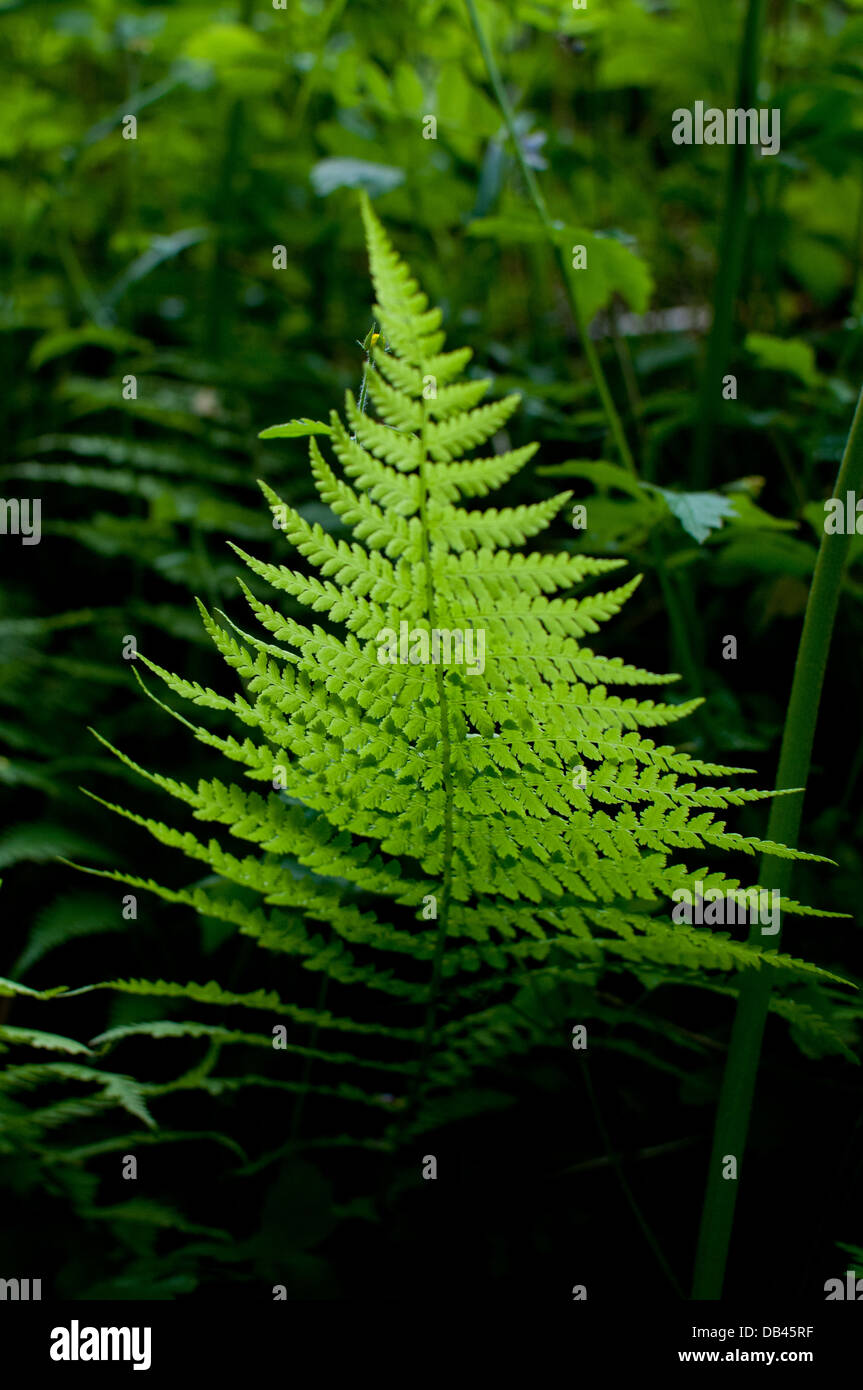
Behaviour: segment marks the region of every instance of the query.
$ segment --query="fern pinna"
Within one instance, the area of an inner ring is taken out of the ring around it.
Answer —
[[[292,957],[332,981],[326,1009],[267,995],[231,995],[215,986],[139,985],[140,990],[263,1008],[291,1027],[314,1026],[314,1048],[303,1033],[287,1033],[298,1071],[313,1056],[320,1093],[392,1109],[392,1088],[420,1102],[397,1122],[418,1127],[443,1094],[506,1051],[523,1049],[544,1032],[541,1014],[524,1008],[526,982],[594,983],[601,969],[623,968],[727,990],[726,972],[769,964],[781,980],[829,975],[816,967],[717,931],[673,920],[669,904],[676,890],[717,890],[733,901],[740,882],[676,856],[723,850],[791,856],[793,850],[728,831],[715,813],[771,793],[696,785],[696,775],[716,778],[746,771],[703,762],[647,736],[688,716],[698,701],[671,704],[612,693],[612,687],[665,685],[670,680],[595,652],[583,642],[618,611],[640,581],[576,597],[557,596],[626,562],[568,553],[521,553],[516,549],[550,525],[570,494],[514,508],[471,508],[528,462],[536,445],[472,459],[465,455],[498,434],[519,403],[515,395],[480,405],[490,382],[463,378],[470,350],[445,351],[440,312],[430,308],[366,200],[363,209],[380,332],[371,348],[367,384],[373,415],[348,392],[344,420],[297,421],[265,431],[264,437],[309,435],[311,467],[320,496],[354,533],[350,544],[311,524],[264,486],[276,523],[305,568],[266,564],[233,546],[254,576],[328,623],[303,623],[240,586],[265,638],[219,622],[201,606],[204,626],[245,690],[228,698],[141,658],[173,694],[246,725],[246,737],[189,725],[197,738],[243,770],[244,784],[203,779],[195,787],[121,759],[206,821],[257,847],[256,854],[234,855],[219,842],[111,807],[232,884],[261,895],[259,906],[197,886],[175,891],[121,872],[106,875],[231,923],[266,950]],[[830,1030],[810,1004],[778,993],[776,1009],[801,1027]],[[332,1083],[321,1067],[328,1059],[349,1072]],[[785,899],[783,913],[813,911]]]

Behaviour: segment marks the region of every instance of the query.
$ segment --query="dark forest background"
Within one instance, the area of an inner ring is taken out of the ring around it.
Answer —
[[[558,544],[628,560],[645,581],[597,647],[639,666],[681,672],[680,697],[707,696],[703,713],[682,726],[681,745],[703,758],[755,768],[751,786],[772,786],[808,586],[863,371],[863,2],[772,0],[758,8],[757,103],[781,111],[781,153],[751,152],[745,185],[729,169],[729,149],[671,143],[672,111],[695,103],[732,107],[747,70],[746,5],[730,0],[590,0],[586,9],[532,0],[478,6],[515,113],[521,152],[562,228],[583,228],[595,271],[583,309],[642,478],[666,491],[648,496],[590,465],[617,457],[552,251],[546,243],[462,0],[296,0],[218,5],[0,2],[3,82],[0,98],[0,396],[3,498],[42,498],[41,543],[1,535],[0,650],[0,975],[37,990],[121,979],[214,980],[239,993],[270,986],[267,958],[215,921],[140,893],[136,920],[123,920],[121,887],[79,874],[64,859],[177,883],[175,856],[83,795],[80,787],[160,817],[161,797],[106,754],[88,726],[149,767],[188,780],[220,774],[219,762],[141,694],[123,650],[127,637],[162,665],[222,690],[225,668],[201,627],[192,596],[243,620],[229,538],[266,559],[291,563],[254,481],[263,477],[309,519],[344,535],[313,489],[303,441],[259,441],[262,428],[300,416],[321,419],[361,382],[372,301],[356,189],[369,190],[392,238],[443,313],[450,346],[470,345],[495,394],[522,393],[506,448],[539,439],[539,455],[504,491],[506,504],[540,500],[565,485],[588,507],[584,533],[556,522]],[[496,1101],[445,1121],[408,1152],[380,1152],[370,1135],[274,1089],[165,1091],[142,1113],[137,1083],[163,1083],[206,1060],[206,1041],[130,1037],[93,1066],[131,1079],[128,1087],[19,1072],[0,1092],[1,1274],[41,1275],[58,1298],[266,1298],[276,1282],[293,1298],[545,1296],[566,1301],[575,1283],[612,1302],[621,1281],[672,1299],[689,1285],[715,1105],[733,1008],[732,997],[668,986],[645,992],[615,978],[600,996],[588,1054],[571,1051],[567,1015],[558,1042],[516,1058],[488,1081]],[[760,1295],[769,1281],[816,1301],[863,1238],[863,1107],[857,1066],[770,1018],[728,1278],[731,1293]],[[855,536],[836,621],[800,843],[839,864],[796,867],[793,897],[854,915],[861,895],[863,542]],[[81,1040],[138,1020],[182,1017],[180,1002],[102,990],[55,1000],[0,998],[0,1023]],[[863,967],[855,922],[801,918],[788,928],[784,948],[856,980]],[[736,400],[705,384],[710,322],[729,335],[720,371],[737,377]],[[0,1031],[4,1063],[79,1062]],[[733,828],[763,835],[765,806],[738,811]],[[438,1156],[438,1181],[416,1181],[422,1153]],[[140,1160],[134,1198],[120,1173],[127,1152]],[[248,1016],[214,1007],[207,1018],[249,1028]],[[857,1024],[851,1007],[836,1019],[855,1052]],[[647,1009],[652,1028],[629,1026],[629,1011]],[[343,1131],[368,1142],[326,1144]]]

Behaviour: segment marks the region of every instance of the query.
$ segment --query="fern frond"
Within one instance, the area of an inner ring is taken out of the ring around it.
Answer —
[[[519,1022],[511,996],[547,972],[591,990],[603,970],[630,970],[730,990],[737,972],[768,968],[782,981],[848,982],[806,960],[671,916],[673,895],[709,891],[742,911],[754,891],[712,866],[694,869],[682,860],[736,853],[830,861],[727,828],[725,812],[773,795],[738,785],[744,770],[701,760],[648,736],[688,718],[699,700],[656,700],[630,692],[674,682],[591,646],[632,596],[640,578],[580,593],[583,583],[615,572],[625,561],[518,549],[551,525],[570,493],[523,506],[466,508],[465,499],[484,498],[532,460],[535,444],[467,458],[499,433],[519,404],[515,394],[483,403],[490,382],[461,378],[471,352],[446,350],[442,321],[392,247],[367,200],[363,212],[382,346],[373,347],[362,407],[348,391],[342,420],[299,421],[264,432],[269,437],[309,435],[310,470],[318,493],[351,534],[337,540],[261,484],[292,564],[267,564],[234,545],[234,554],[274,595],[270,603],[240,584],[261,638],[200,608],[206,632],[243,687],[227,696],[143,658],[173,697],[224,717],[218,729],[195,724],[166,704],[200,743],[233,764],[240,781],[201,780],[195,787],[147,770],[101,740],[123,763],[168,794],[194,822],[211,822],[255,850],[233,855],[214,837],[102,803],[231,888],[223,895],[196,883],[176,890],[118,870],[86,869],[230,924],[255,942],[333,980],[346,999],[355,986],[400,1012],[366,1024],[270,994],[238,995],[214,985],[119,980],[91,986],[268,1010],[324,1032],[372,1033],[383,1042],[420,1046],[442,990],[447,1015],[420,1078],[427,1097],[402,1133],[463,1113],[453,1089],[505,1051],[525,1051],[546,1037],[542,1021]],[[93,1045],[109,1047],[130,1036],[207,1038],[214,1044],[267,1045],[266,1035],[190,1020],[133,1024],[99,1035]],[[405,1072],[405,1061],[335,1050],[317,1038],[289,1044],[292,1058]],[[289,1076],[214,1077],[197,1071],[171,1084],[220,1094],[245,1083],[301,1092],[304,1082]],[[836,1043],[836,1022],[791,1003],[775,1010]],[[363,1087],[314,1085],[316,1095],[388,1108]],[[780,911],[812,916],[816,910],[783,897]]]

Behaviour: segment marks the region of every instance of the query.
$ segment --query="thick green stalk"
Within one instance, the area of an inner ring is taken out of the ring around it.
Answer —
[[[484,60],[490,82],[505,122],[526,187],[557,259],[581,344],[616,445],[621,461],[630,472],[636,475],[636,468],[620,417],[615,405],[593,342],[589,337],[564,254],[559,244],[557,231],[549,214],[545,200],[533,170],[526,161],[516,127],[513,111],[504,87],[496,61],[481,24],[474,0],[464,0]]]
[[[728,363],[736,301],[742,270],[747,228],[747,192],[751,154],[748,142],[729,146],[717,275],[714,290],[713,316],[700,386],[696,418],[692,488],[699,491],[707,485],[713,444],[714,427],[720,401],[721,381]],[[760,41],[763,24],[764,0],[749,0],[739,59],[737,94],[737,107],[752,109],[756,104]]]
[[[734,1156],[741,1171],[771,989],[769,969],[747,973],[742,980],[719,1102],[697,1253],[693,1295],[696,1300],[721,1298],[737,1193],[737,1180],[722,1178],[723,1157]],[[776,785],[777,789],[800,788],[800,794],[778,797],[772,802],[766,838],[796,848],[824,674],[851,535],[823,533],[807,605],[784,728]],[[861,390],[834,492],[836,498],[863,491],[863,394]],[[778,860],[769,865],[762,859],[757,880],[787,895],[793,861]],[[770,939],[771,948],[779,948],[781,932]],[[755,924],[749,939],[763,941]]]

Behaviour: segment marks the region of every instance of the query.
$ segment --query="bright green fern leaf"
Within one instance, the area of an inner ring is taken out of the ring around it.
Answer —
[[[520,549],[550,525],[570,494],[520,507],[474,507],[530,460],[535,446],[495,453],[494,439],[518,406],[517,396],[483,402],[489,382],[464,378],[469,350],[446,351],[440,319],[394,251],[367,200],[362,206],[381,331],[367,376],[368,414],[349,391],[343,419],[301,420],[263,432],[265,437],[310,435],[310,467],[321,498],[353,533],[338,540],[262,488],[285,540],[285,564],[272,565],[234,547],[254,577],[255,591],[241,585],[251,613],[242,628],[202,609],[206,631],[242,683],[241,693],[221,694],[141,658],[174,697],[225,716],[219,733],[177,714],[203,744],[225,756],[234,776],[191,786],[119,758],[185,806],[179,828],[111,807],[232,888],[217,894],[198,878],[179,890],[112,870],[104,875],[232,924],[259,945],[327,976],[339,988],[337,1017],[299,1001],[247,1000],[292,1027],[312,1023],[317,1041],[292,1040],[296,1060],[326,1057],[328,1034],[375,1033],[373,1053],[331,1052],[346,1080],[321,1092],[372,1101],[367,1070],[379,1070],[385,1109],[400,1062],[380,1056],[384,1043],[423,1058],[419,1085],[430,1105],[495,1055],[530,1046],[543,1032],[507,1008],[533,970],[585,971],[588,985],[602,968],[657,969],[704,983],[744,969],[769,967],[787,978],[831,978],[824,970],[731,933],[673,921],[671,895],[696,885],[739,901],[741,883],[708,866],[720,851],[816,858],[727,830],[722,812],[772,793],[742,790],[739,769],[699,761],[661,740],[698,702],[669,703],[631,693],[676,679],[643,671],[588,645],[635,591],[637,577],[602,591],[571,591],[625,562]],[[195,1036],[252,1047],[267,1037],[209,1025],[163,1023],[111,1030],[95,1041],[106,1048],[135,1033]],[[225,830],[249,850],[235,855],[202,826]],[[361,1023],[376,995],[386,1006],[379,1029]],[[214,1095],[239,1082],[198,1077]],[[783,913],[813,911],[786,899]],[[251,1084],[297,1086],[254,1076]]]

